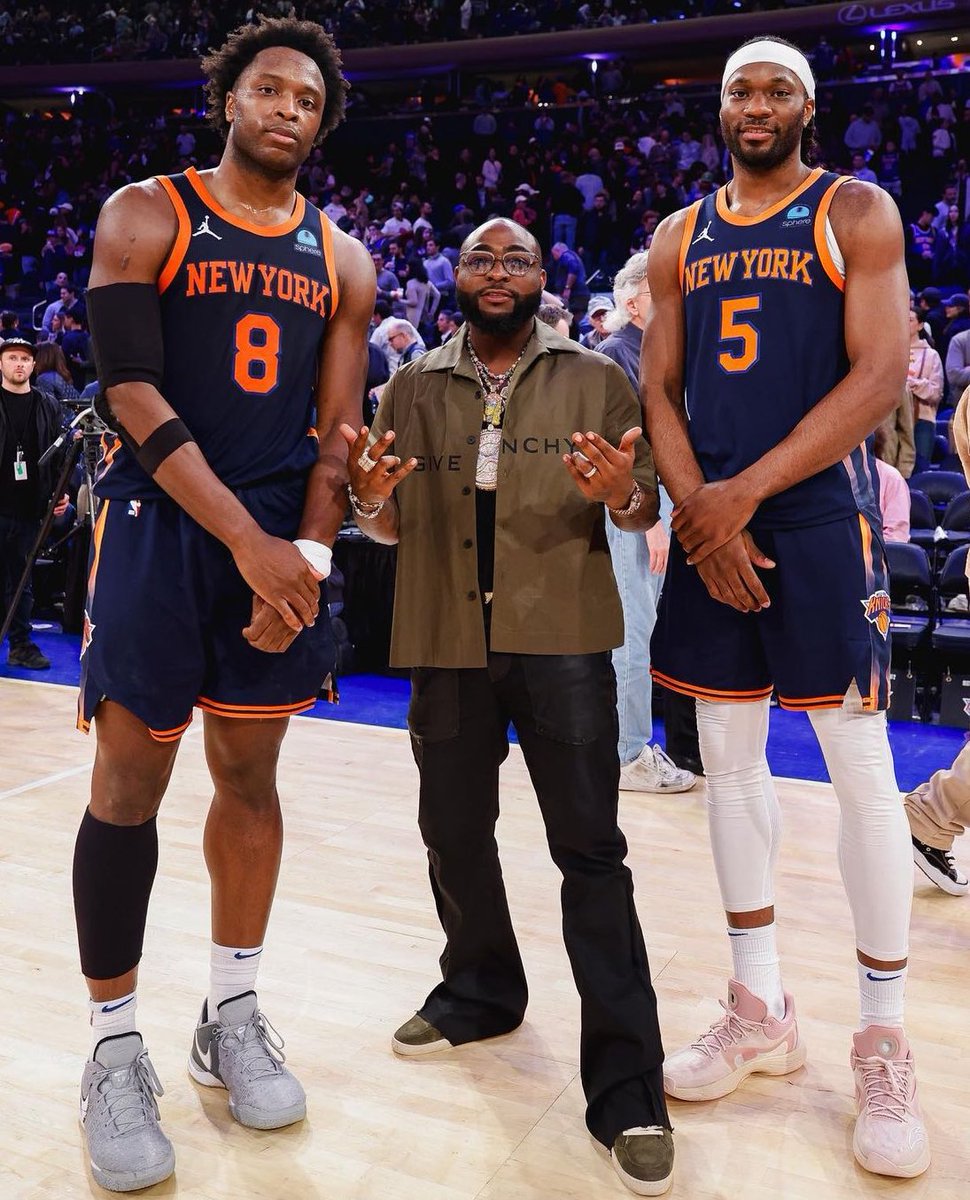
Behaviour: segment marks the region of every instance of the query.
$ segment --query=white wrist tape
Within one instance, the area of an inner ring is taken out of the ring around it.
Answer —
[[[299,549],[304,558],[322,580],[329,576],[331,568],[332,553],[330,548],[324,544],[308,539],[301,538],[295,540],[293,544]]]
[[[809,98],[815,100],[815,81],[811,67],[805,55],[794,47],[770,40],[762,40],[742,46],[729,57],[723,73],[721,91],[722,103],[730,79],[739,69],[754,63],[765,62],[784,67],[792,72],[802,83]]]

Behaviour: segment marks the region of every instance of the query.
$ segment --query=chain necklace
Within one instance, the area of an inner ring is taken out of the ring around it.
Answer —
[[[469,353],[485,394],[483,408],[482,431],[480,435],[476,474],[476,488],[485,491],[495,491],[497,486],[498,461],[501,450],[501,431],[513,376],[529,345],[531,337],[523,347],[514,363],[503,373],[492,372],[475,353],[470,337],[467,341]]]
[[[525,353],[531,339],[526,342],[515,361],[505,372],[499,373],[494,372],[483,363],[476,353],[469,338],[467,343],[470,355],[477,372],[485,394],[483,416],[483,428],[496,429],[501,426],[513,376]]]

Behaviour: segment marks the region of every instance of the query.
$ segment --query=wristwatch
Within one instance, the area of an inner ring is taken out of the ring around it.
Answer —
[[[643,494],[638,482],[634,481],[633,491],[626,507],[621,509],[610,508],[609,510],[613,515],[622,517],[634,515],[639,509],[643,498]]]

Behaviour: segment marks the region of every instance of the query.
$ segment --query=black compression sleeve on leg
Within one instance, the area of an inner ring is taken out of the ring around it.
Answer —
[[[112,825],[96,819],[86,810],[77,836],[73,868],[74,901],[82,970],[86,978],[102,980],[123,975],[135,967],[141,959],[149,900],[158,862],[158,842],[156,817],[136,826]]]

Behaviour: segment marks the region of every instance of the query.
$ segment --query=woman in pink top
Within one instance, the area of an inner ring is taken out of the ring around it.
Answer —
[[[919,316],[911,307],[910,316],[910,356],[907,385],[913,405],[916,471],[925,470],[930,466],[936,430],[935,422],[937,409],[943,393],[943,366],[938,352],[923,341],[919,333]]]
[[[879,500],[882,517],[882,532],[886,542],[908,542],[910,533],[910,491],[905,479],[895,467],[884,461],[881,456],[886,439],[884,427],[878,427],[874,435],[874,449],[879,487]]]

